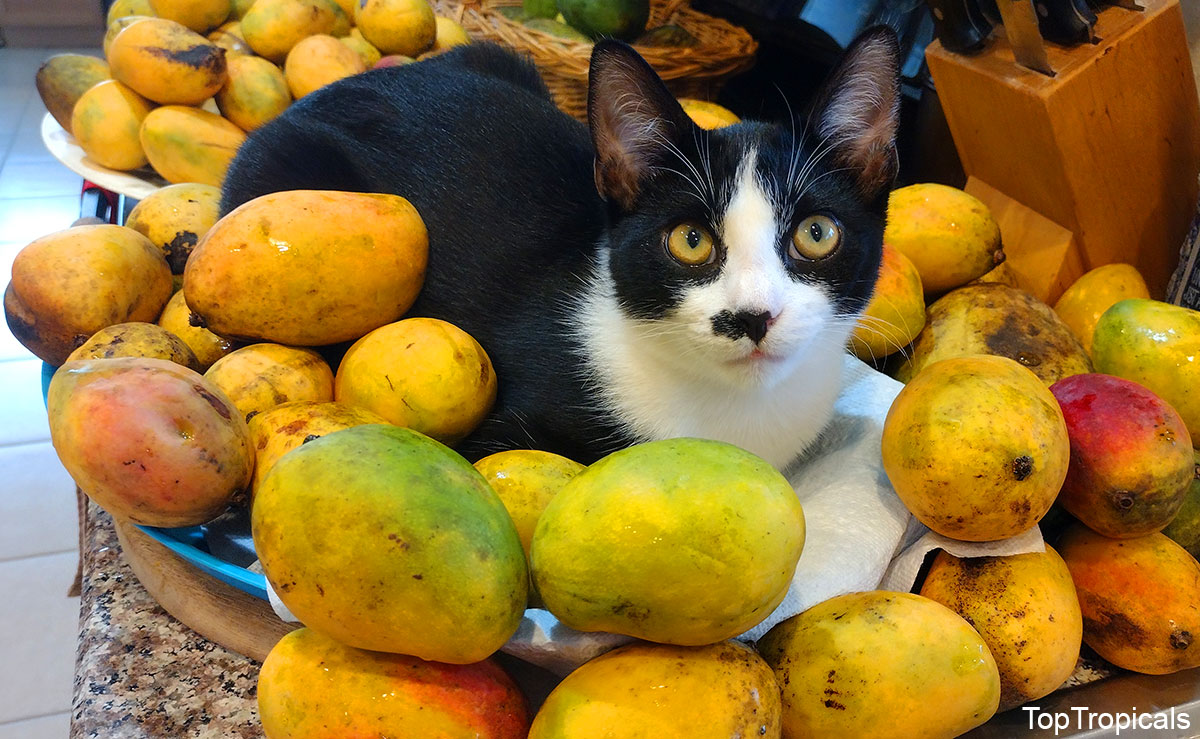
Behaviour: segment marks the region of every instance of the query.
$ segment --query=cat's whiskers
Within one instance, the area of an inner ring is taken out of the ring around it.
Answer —
[[[821,160],[835,149],[839,142],[829,135],[823,137],[815,150],[809,157],[797,176],[798,182],[793,191],[806,192],[811,185],[809,178]]]

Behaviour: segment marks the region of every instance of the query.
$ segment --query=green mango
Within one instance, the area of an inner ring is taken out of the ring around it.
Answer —
[[[590,39],[575,29],[563,23],[549,19],[536,17],[524,20],[523,25],[553,36],[574,41],[590,42]]]
[[[1200,352],[1200,312],[1155,300],[1136,298],[1117,302],[1100,317],[1093,335],[1093,359],[1096,371],[1117,376],[1139,383],[1154,392],[1176,409],[1183,419],[1194,444],[1200,437]]]
[[[557,0],[557,5],[567,24],[593,39],[609,37],[632,41],[645,31],[650,12],[650,0]]]
[[[1189,552],[1194,557],[1200,560],[1200,452],[1193,451],[1196,467],[1196,473],[1185,496],[1183,504],[1174,519],[1162,532]]]
[[[543,18],[554,19],[558,12],[556,0],[523,0],[522,8],[526,18]]]

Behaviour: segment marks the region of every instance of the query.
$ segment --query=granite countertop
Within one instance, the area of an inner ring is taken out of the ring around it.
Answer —
[[[70,739],[259,739],[263,736],[257,712],[256,691],[259,664],[199,636],[161,608],[136,578],[124,559],[111,517],[94,505],[89,505],[81,545],[83,564],[80,629]]]

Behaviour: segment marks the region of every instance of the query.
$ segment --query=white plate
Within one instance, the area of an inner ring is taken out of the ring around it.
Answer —
[[[148,167],[127,172],[105,168],[89,158],[74,138],[63,129],[48,112],[42,120],[41,135],[45,147],[61,163],[87,180],[105,189],[139,200],[144,198],[169,183]]]

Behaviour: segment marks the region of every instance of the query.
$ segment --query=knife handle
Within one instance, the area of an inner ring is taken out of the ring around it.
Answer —
[[[991,24],[974,8],[970,4],[974,0],[925,0],[932,13],[936,36],[946,49],[955,53],[970,54],[981,50],[991,33]]]
[[[1094,41],[1094,28],[1097,18],[1085,0],[1033,0],[1038,17],[1040,31],[1046,40],[1063,45],[1072,45]]]

